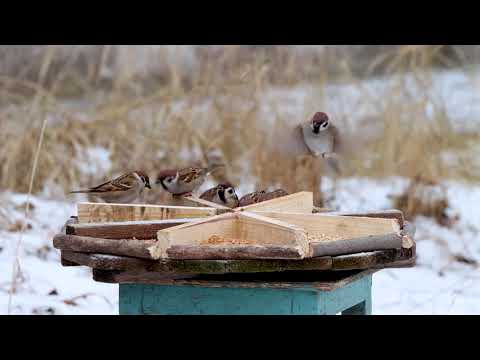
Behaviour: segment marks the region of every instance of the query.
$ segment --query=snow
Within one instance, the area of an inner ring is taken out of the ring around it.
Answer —
[[[17,243],[21,240],[20,255],[20,285],[17,293],[12,296],[12,314],[114,314],[118,312],[118,290],[116,286],[94,282],[91,278],[90,270],[82,267],[62,267],[60,263],[60,254],[52,245],[52,237],[60,231],[65,222],[75,211],[74,204],[63,201],[54,201],[32,196],[30,202],[33,206],[28,221],[33,228],[26,230],[22,238],[20,232],[9,232],[0,227],[0,314],[7,314],[13,263]],[[25,194],[3,194],[2,206],[6,205],[13,222],[24,219],[22,206],[28,198]],[[73,300],[76,305],[68,305],[63,301]],[[55,289],[58,295],[47,295]],[[75,297],[87,297],[76,300]]]
[[[373,289],[373,314],[480,314],[480,273],[476,267],[454,260],[457,254],[480,262],[480,208],[480,187],[466,183],[450,181],[445,183],[452,213],[460,214],[460,220],[451,228],[442,227],[429,218],[419,218],[415,220],[418,262],[414,268],[384,269],[374,274]],[[64,267],[60,265],[59,252],[52,248],[51,238],[60,231],[67,218],[75,213],[75,206],[71,202],[50,200],[40,197],[31,197],[34,208],[28,221],[33,227],[26,230],[22,240],[20,262],[23,279],[18,291],[12,298],[12,314],[118,314],[118,286],[93,282],[90,269],[81,267]],[[359,178],[342,179],[336,185],[335,197],[330,205],[341,211],[357,211],[386,209],[391,208],[389,195],[398,194],[408,184],[405,179],[396,177],[382,180]],[[20,233],[0,228],[0,315],[7,312],[12,266],[17,242],[20,238]],[[22,207],[27,198],[24,194],[4,193],[1,205],[12,217],[12,222],[24,219]],[[322,183],[327,194],[332,191],[332,183],[327,179]],[[237,190],[240,196],[251,190],[251,186]],[[59,295],[47,295],[55,289]],[[73,298],[74,304],[69,303]]]
[[[451,212],[460,215],[460,221],[451,228],[446,228],[437,224],[431,219],[420,217],[416,219],[417,264],[414,268],[394,269],[384,269],[373,275],[373,314],[480,314],[480,303],[478,299],[480,292],[480,273],[476,267],[455,261],[454,255],[462,255],[480,263],[480,187],[460,182],[449,181],[445,183],[448,198],[451,205]],[[399,193],[408,183],[402,178],[392,178],[379,181],[357,178],[341,180],[337,186],[337,193],[332,205],[340,211],[359,211],[392,208],[388,196]],[[326,192],[331,189],[332,184],[327,182],[325,188]]]
[[[79,150],[80,154],[79,159],[83,159],[78,161],[78,165],[81,172],[85,175],[94,175],[98,174],[107,173],[110,169],[112,165],[110,158],[110,151],[103,147],[95,146],[83,150]]]

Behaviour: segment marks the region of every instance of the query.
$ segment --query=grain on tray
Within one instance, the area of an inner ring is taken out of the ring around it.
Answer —
[[[252,245],[253,244],[258,244],[254,241],[245,239],[225,238],[217,235],[212,235],[206,240],[201,241],[199,245],[239,245],[248,244]]]
[[[315,236],[308,234],[307,237],[309,242],[313,242],[330,241],[339,240],[343,238],[340,236],[336,236],[328,235],[321,233],[323,234],[316,234]]]

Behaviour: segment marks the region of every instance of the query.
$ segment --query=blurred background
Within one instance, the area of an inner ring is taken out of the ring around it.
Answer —
[[[227,178],[238,187],[238,195],[269,187],[282,187],[292,192],[316,186],[324,206],[347,211],[400,208],[417,227],[417,268],[384,270],[374,276],[374,313],[480,313],[479,237],[480,211],[480,158],[480,46],[450,45],[312,45],[308,46],[212,45],[180,46],[87,45],[1,46],[0,58],[0,313],[115,313],[118,296],[114,285],[92,283],[85,269],[60,268],[58,252],[51,247],[51,238],[75,211],[75,202],[85,198],[68,195],[69,190],[92,186],[127,171],[143,169],[153,177],[161,168],[206,164],[218,161],[227,164]],[[345,158],[345,171],[338,179],[320,171],[320,180],[311,182],[312,170],[298,168],[298,157],[283,150],[276,133],[308,119],[316,111],[325,111],[347,140],[350,149]],[[153,204],[165,201],[165,193],[155,188],[142,200]],[[17,261],[21,270],[12,278],[12,267]]]

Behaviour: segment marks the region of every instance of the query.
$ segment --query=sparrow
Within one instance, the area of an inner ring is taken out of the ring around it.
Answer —
[[[164,190],[174,195],[183,195],[190,194],[204,183],[207,176],[219,166],[205,168],[201,167],[190,167],[178,170],[174,169],[164,170],[159,173],[157,177],[156,184],[160,184]]]
[[[246,206],[280,197],[284,196],[289,194],[287,192],[281,189],[277,189],[277,190],[271,192],[267,192],[266,190],[257,191],[247,194],[240,199],[239,204],[240,207]]]
[[[222,183],[213,188],[206,191],[200,196],[200,200],[201,199],[213,202],[227,207],[234,208],[239,205],[239,200],[234,188],[230,183]]]
[[[76,193],[84,193],[91,194],[98,197],[107,203],[131,203],[139,197],[145,188],[151,189],[149,178],[143,171],[134,171],[122,175],[112,180],[86,190],[78,190],[70,192],[71,194]]]
[[[327,162],[333,169],[336,173],[340,172],[337,153],[340,147],[340,137],[338,129],[334,126],[326,113],[322,112],[316,112],[310,120],[298,126],[306,146],[310,152],[315,157],[321,157],[327,160]]]
[[[276,198],[282,197],[288,195],[289,195],[289,193],[282,189],[278,189],[267,193],[264,195],[263,196],[262,201],[270,200]]]

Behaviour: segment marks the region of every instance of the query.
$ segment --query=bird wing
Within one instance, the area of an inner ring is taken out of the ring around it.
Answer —
[[[207,170],[206,168],[197,168],[192,167],[184,169],[183,169],[179,171],[179,181],[181,181],[185,183],[190,183],[193,181],[206,174]]]
[[[272,138],[273,142],[272,145],[277,153],[288,158],[307,155],[312,153],[310,149],[307,145],[304,139],[302,125],[303,124],[280,124],[275,130],[274,136]]]
[[[239,206],[245,206],[257,203],[262,201],[262,197],[265,195],[265,191],[257,191],[244,195],[239,201]]]
[[[122,191],[130,190],[134,186],[135,180],[130,174],[125,174],[121,176],[110,181],[104,183],[95,187],[88,189],[92,192],[97,192],[101,193],[105,192]]]
[[[217,186],[206,191],[201,195],[200,194],[200,199],[206,200],[210,200],[214,198],[217,192]]]

